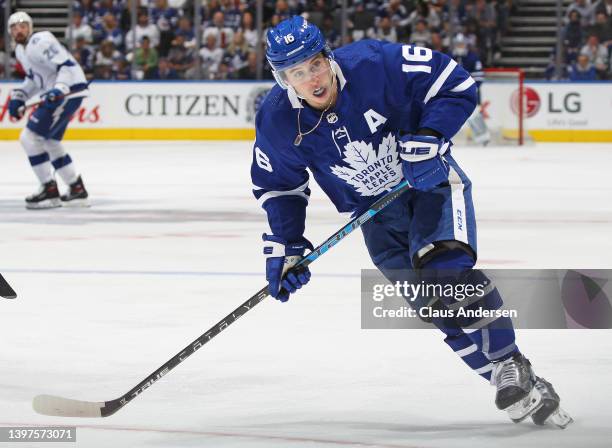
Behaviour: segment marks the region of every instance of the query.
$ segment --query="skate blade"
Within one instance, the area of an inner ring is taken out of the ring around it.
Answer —
[[[548,423],[550,423],[562,429],[564,429],[575,420],[565,411],[560,407],[558,409],[550,415],[546,421]]]
[[[88,200],[89,199],[74,199],[70,201],[62,201],[62,205],[63,207],[72,208],[86,208],[91,206]]]
[[[41,201],[37,203],[26,203],[26,209],[35,210],[41,210],[46,209],[57,208],[62,206],[61,202],[59,198],[55,199],[52,199]]]
[[[509,416],[514,423],[519,423],[539,409],[542,405],[542,395],[534,386],[529,394],[525,398],[505,409],[508,413]]]

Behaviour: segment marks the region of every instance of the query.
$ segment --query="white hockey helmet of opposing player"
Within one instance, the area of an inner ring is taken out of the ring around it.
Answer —
[[[29,25],[29,29],[28,36],[33,33],[33,21],[29,14],[25,12],[21,11],[17,11],[10,16],[8,20],[8,26],[9,30],[13,25],[20,23],[26,23]]]
[[[452,51],[453,55],[458,56],[465,56],[468,52],[469,47],[469,43],[467,37],[462,33],[458,33],[452,40]]]

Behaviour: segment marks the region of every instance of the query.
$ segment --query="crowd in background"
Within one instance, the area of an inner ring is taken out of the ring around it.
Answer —
[[[74,3],[73,22],[66,30],[66,36],[71,36],[72,52],[90,78],[103,79],[194,79],[199,75],[206,79],[254,79],[257,72],[255,2],[244,0],[214,0],[202,1],[201,48],[197,50],[193,19],[194,6],[192,0],[139,0],[135,30],[131,29],[131,0],[79,0]],[[430,0],[348,1],[347,41],[341,42],[341,1],[307,0],[265,0],[263,11],[264,30],[293,15],[301,14],[322,29],[332,48],[364,38],[373,38],[395,42],[411,43],[447,52],[452,44],[451,35],[462,32],[472,47],[486,64],[492,62],[498,52],[499,37],[506,27],[511,4],[509,0]],[[264,64],[263,79],[272,78],[269,68]],[[199,59],[201,68],[196,67]]]
[[[580,81],[612,79],[612,0],[599,0],[592,3],[588,0],[574,0],[567,8],[565,18],[565,25],[562,31],[562,54],[564,70],[560,77]],[[555,77],[552,63],[547,72],[548,78]]]
[[[194,23],[194,0],[76,0],[73,5],[73,19],[65,31],[65,42],[84,69],[88,78],[103,79],[255,79],[257,72],[255,0],[202,0],[201,48],[197,48]],[[264,0],[263,15],[264,30],[293,15],[301,14],[321,28],[332,48],[365,38],[416,44],[449,53],[453,45],[453,37],[460,33],[485,66],[495,65],[500,55],[499,46],[500,38],[508,28],[510,14],[515,6],[510,0],[348,0],[347,36],[343,43],[341,35],[341,1],[307,0]],[[612,0],[575,0],[567,8],[562,32],[563,72],[560,77],[578,80],[612,79]],[[132,1],[137,1],[136,27],[132,30]],[[263,64],[263,79],[272,78],[269,67]],[[546,73],[549,78],[556,76],[553,62]],[[0,62],[4,59],[3,44],[0,40]]]

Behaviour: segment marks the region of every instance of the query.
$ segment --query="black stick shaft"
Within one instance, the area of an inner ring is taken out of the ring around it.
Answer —
[[[259,291],[203,334],[191,343],[120,398],[105,402],[100,414],[105,417],[113,414],[123,407],[198,350],[204,345],[268,296],[268,285]],[[301,260],[298,266],[308,266],[350,233],[360,227],[377,213],[410,188],[407,182],[403,181],[394,188],[386,195],[374,203],[368,210],[352,220]]]
[[[6,299],[15,299],[17,296],[16,292],[13,289],[8,283],[2,276],[0,273],[0,296]]]

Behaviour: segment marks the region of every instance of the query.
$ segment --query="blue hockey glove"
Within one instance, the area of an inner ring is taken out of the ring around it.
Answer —
[[[27,100],[27,96],[24,91],[20,90],[13,90],[10,95],[9,108],[9,115],[16,119],[21,119],[25,113],[25,101]]]
[[[70,92],[69,88],[63,85],[56,85],[54,88],[48,91],[41,95],[41,97],[44,101],[42,107],[50,109],[56,109],[62,102],[64,96]]]
[[[264,233],[262,236],[264,243],[264,255],[266,258],[266,279],[269,283],[269,294],[284,303],[289,299],[289,295],[295,292],[310,281],[311,274],[309,269],[300,267],[292,269],[301,259],[306,249],[314,250],[312,244],[304,238],[297,242],[290,243],[279,237],[272,235],[268,235]]]
[[[418,190],[430,190],[447,181],[449,173],[448,163],[443,159],[442,155],[447,152],[451,145],[451,142],[433,136],[415,135],[408,134],[400,137],[400,156],[402,160],[402,170],[404,177],[412,187]]]

